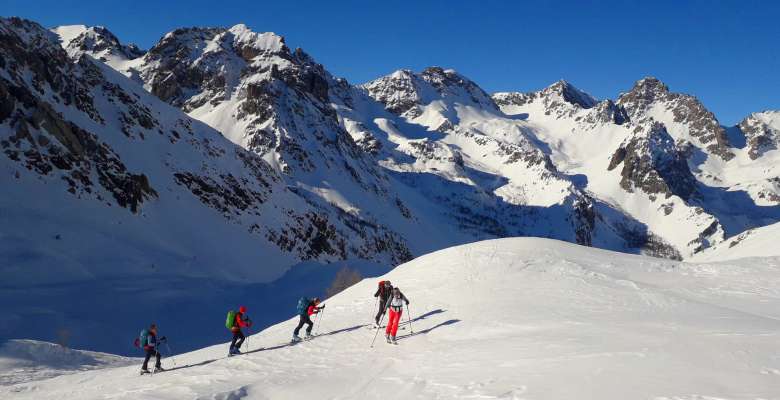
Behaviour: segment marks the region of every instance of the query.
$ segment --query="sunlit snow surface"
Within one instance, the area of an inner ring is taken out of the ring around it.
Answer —
[[[775,399],[780,397],[780,258],[697,265],[609,252],[546,239],[516,238],[481,242],[439,251],[404,264],[386,275],[409,296],[413,326],[409,326],[405,314],[398,346],[386,344],[380,335],[374,348],[368,347],[375,332],[366,326],[374,311],[373,291],[379,278],[368,279],[329,300],[318,330],[322,337],[294,346],[287,345],[295,320],[286,321],[248,338],[248,354],[228,359],[226,343],[185,354],[163,360],[169,371],[152,377],[139,377],[137,365],[89,371],[0,388],[0,398],[26,399],[99,398],[124,399],[264,399],[332,398],[349,399],[383,398],[624,399]]]

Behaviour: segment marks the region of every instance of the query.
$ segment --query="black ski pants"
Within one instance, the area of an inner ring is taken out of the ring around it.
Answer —
[[[150,348],[145,350],[146,352],[145,358],[142,367],[144,370],[148,369],[148,363],[151,357],[155,355],[156,359],[155,368],[160,368],[161,366],[161,354],[155,349],[157,348]]]
[[[294,331],[294,335],[299,335],[300,330],[303,326],[305,324],[309,325],[306,329],[307,334],[310,334],[313,328],[313,323],[310,318],[311,317],[307,314],[302,314],[304,315],[300,315],[300,319],[298,324],[295,330]]]
[[[378,326],[379,322],[380,324],[380,319],[385,312],[386,312],[386,308],[387,302],[390,298],[386,298],[384,299],[380,298],[379,303],[379,309],[376,315],[375,320]]]
[[[241,349],[240,348],[245,340],[245,336],[241,330],[239,329],[240,330],[233,331],[233,336],[231,344],[231,348]]]

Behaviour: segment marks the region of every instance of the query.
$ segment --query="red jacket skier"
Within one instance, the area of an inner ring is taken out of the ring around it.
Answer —
[[[252,322],[246,314],[247,308],[244,306],[240,306],[239,311],[235,315],[235,321],[231,329],[233,336],[229,352],[229,355],[241,354],[240,350],[239,350],[245,339],[245,336],[242,331],[242,328],[251,327]]]

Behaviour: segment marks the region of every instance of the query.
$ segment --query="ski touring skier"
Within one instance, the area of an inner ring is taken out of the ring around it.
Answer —
[[[141,370],[141,375],[150,373],[148,367],[148,363],[152,356],[156,358],[154,370],[155,373],[164,371],[161,365],[161,354],[158,348],[159,345],[167,340],[165,336],[158,338],[157,335],[157,329],[156,324],[151,324],[149,328],[142,330],[137,341],[138,347],[142,348],[145,352],[145,358]]]
[[[299,315],[299,322],[293,333],[292,343],[296,343],[302,340],[299,333],[304,324],[308,325],[306,329],[306,339],[311,339],[311,332],[313,328],[313,323],[310,317],[320,312],[325,306],[319,306],[320,301],[317,297],[310,299],[304,297],[298,300],[297,310]]]
[[[228,355],[228,357],[239,354],[241,354],[240,349],[245,339],[245,336],[241,328],[252,327],[252,322],[247,315],[247,307],[241,305],[238,312],[232,311],[232,310],[228,312],[226,322],[226,327],[232,331],[232,339]]]
[[[380,320],[386,311],[387,307],[387,303],[393,291],[393,286],[389,280],[379,282],[377,290],[373,296],[379,298],[379,308],[375,318],[375,326],[378,330],[380,324]]]
[[[408,306],[410,302],[400,290],[397,286],[393,290],[392,295],[387,304],[387,308],[389,311],[388,321],[385,333],[387,343],[397,344],[396,337],[397,332],[403,309],[404,303]]]

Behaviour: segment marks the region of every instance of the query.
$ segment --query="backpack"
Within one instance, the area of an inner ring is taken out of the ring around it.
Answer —
[[[297,311],[299,315],[302,315],[306,313],[310,303],[311,303],[310,299],[306,298],[307,297],[304,297],[300,298],[297,304]]]
[[[138,339],[137,337],[134,343],[135,347],[141,348],[145,347],[148,343],[148,337],[149,333],[148,329],[143,329],[140,333]]]
[[[236,311],[232,310],[229,310],[227,314],[225,325],[227,329],[232,329],[235,325]]]
[[[384,294],[386,290],[385,283],[388,281],[383,280],[381,281],[378,282],[379,290],[380,295],[384,295]]]

